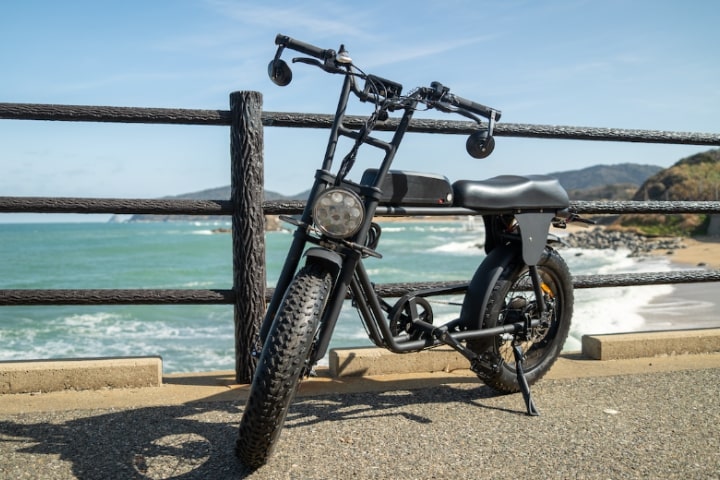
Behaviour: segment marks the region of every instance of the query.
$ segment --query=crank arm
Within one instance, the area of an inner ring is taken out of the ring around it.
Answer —
[[[447,326],[438,327],[418,319],[413,322],[415,326],[425,330],[440,343],[447,345],[451,347],[462,355],[467,358],[471,365],[471,370],[478,374],[488,371],[498,372],[500,368],[499,362],[494,362],[487,356],[477,354],[460,343],[448,330]]]
[[[471,365],[471,370],[477,374],[481,374],[487,371],[499,372],[500,364],[491,360],[489,356],[479,355],[464,346],[460,343],[445,329],[438,338],[442,343],[450,346],[468,359]]]

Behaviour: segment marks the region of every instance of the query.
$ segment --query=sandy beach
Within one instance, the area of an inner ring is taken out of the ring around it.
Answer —
[[[720,327],[720,282],[703,282],[697,283],[673,284],[671,293],[654,298],[650,303],[636,312],[644,319],[643,331],[674,330]],[[680,248],[670,249],[659,249],[651,251],[649,255],[665,257],[679,269],[693,269],[720,270],[720,237],[702,236],[704,237],[682,238]],[[578,225],[569,225],[566,231],[571,232],[588,228]],[[652,287],[638,286],[632,288],[654,288]],[[600,225],[591,228],[605,228]]]
[[[673,262],[689,266],[703,266],[709,269],[720,269],[720,237],[697,237],[693,238],[684,238],[682,242],[685,247],[669,251],[657,250],[652,253],[658,255],[668,255]]]
[[[649,331],[662,330],[674,330],[692,328],[717,328],[720,324],[720,284],[716,282],[674,284],[672,293],[655,298],[638,312],[645,320],[645,330]],[[652,255],[665,255],[675,264],[685,267],[695,267],[713,270],[720,269],[720,237],[696,237],[694,238],[684,238],[682,242],[685,247],[669,251],[661,250],[653,251]]]

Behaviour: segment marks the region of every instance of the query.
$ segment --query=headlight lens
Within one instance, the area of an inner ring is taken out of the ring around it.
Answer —
[[[313,217],[315,225],[323,234],[333,238],[346,238],[355,234],[359,230],[365,215],[364,206],[358,195],[351,191],[340,188],[331,188],[321,193],[316,200],[313,209]]]

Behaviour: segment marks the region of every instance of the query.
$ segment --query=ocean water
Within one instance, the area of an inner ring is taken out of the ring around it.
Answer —
[[[230,226],[218,223],[132,223],[0,224],[0,289],[148,288],[191,289],[232,288],[231,235],[213,233],[213,229]],[[162,355],[165,373],[234,369],[232,306],[181,306],[0,306],[0,360],[79,357]],[[382,223],[383,231],[379,249],[384,259],[367,259],[366,266],[375,283],[426,280],[463,280],[469,278],[483,258],[483,229],[459,220],[455,221]],[[650,286],[577,290],[572,330],[565,349],[579,351],[581,335],[592,333],[642,331],[644,322],[640,312],[652,299],[672,292],[673,286]],[[626,250],[602,251],[563,249],[562,253],[573,275],[666,271],[674,268],[666,258],[631,259]],[[344,308],[330,348],[370,345],[357,313],[348,303]],[[266,235],[268,283],[272,287],[282,265],[291,237],[290,232],[271,232]],[[459,298],[441,298],[433,306],[436,324],[456,317]]]

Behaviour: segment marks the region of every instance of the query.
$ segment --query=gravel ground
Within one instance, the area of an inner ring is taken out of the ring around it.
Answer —
[[[305,397],[294,404],[274,456],[266,466],[254,472],[246,472],[237,464],[232,451],[242,405],[227,402],[197,403],[181,406],[149,407],[127,410],[83,410],[0,416],[0,479],[108,479],[112,478],[253,479],[447,479],[523,477],[569,479],[620,479],[645,478],[720,479],[720,403],[718,399],[719,369],[641,375],[544,381],[532,388],[541,417],[526,417],[521,395],[497,396],[480,384],[456,384],[426,389]]]

